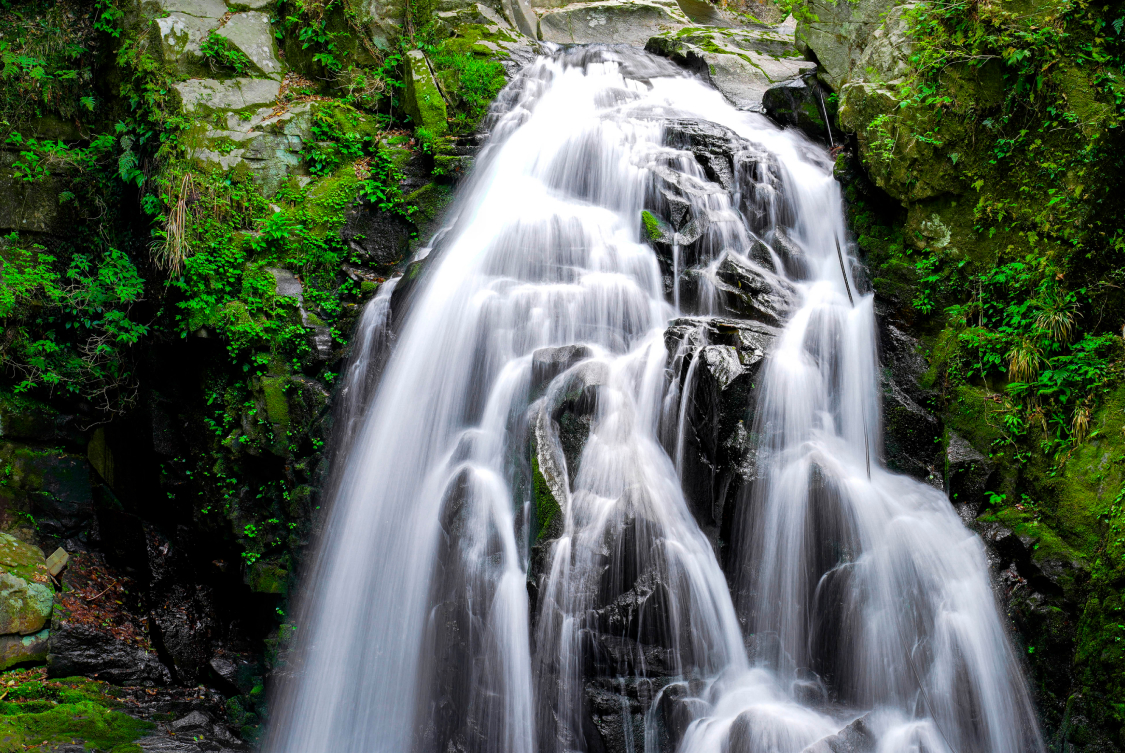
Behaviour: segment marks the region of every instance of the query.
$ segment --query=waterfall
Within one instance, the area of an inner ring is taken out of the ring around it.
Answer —
[[[882,468],[873,298],[852,281],[853,303],[835,244],[846,236],[840,192],[824,150],[754,114],[737,111],[703,81],[636,49],[594,47],[540,57],[514,78],[493,109],[488,140],[421,272],[369,309],[363,343],[392,320],[399,323],[391,352],[365,405],[342,463],[298,615],[298,646],[273,705],[265,749],[273,753],[670,753],[850,751],[1043,751],[1028,693],[990,587],[983,545],[960,522],[944,494]],[[692,470],[707,483],[689,483],[685,433],[706,407],[698,389],[705,372],[720,385],[751,383],[755,398],[745,400],[745,484],[718,479],[715,469]],[[362,353],[346,376],[353,396],[367,393]],[[404,318],[386,309],[401,295],[410,305]],[[730,496],[733,514],[714,513]]]

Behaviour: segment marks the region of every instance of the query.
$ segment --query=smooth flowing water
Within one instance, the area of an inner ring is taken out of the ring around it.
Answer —
[[[942,493],[882,468],[874,313],[870,295],[859,295],[847,246],[840,191],[824,151],[752,114],[736,111],[702,81],[637,50],[600,47],[543,57],[527,67],[500,96],[488,140],[414,289],[388,361],[382,365],[390,293],[370,305],[344,395],[348,446],[304,597],[290,679],[275,699],[266,749],[275,753],[661,751],[752,753],[851,750],[1012,753],[1042,750],[1031,704],[990,588],[983,546],[961,523]],[[707,341],[703,324],[674,346],[665,343],[667,324],[679,315],[729,315],[724,273],[741,269],[772,345],[758,379],[756,478],[740,493],[727,575],[685,499],[681,477],[687,400],[699,359],[680,380],[672,367]],[[663,246],[646,242],[645,207],[678,217]],[[718,141],[735,145],[734,169],[723,169]]]

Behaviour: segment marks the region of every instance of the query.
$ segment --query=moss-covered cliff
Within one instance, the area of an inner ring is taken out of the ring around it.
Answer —
[[[928,367],[918,384],[938,419],[931,430],[941,447],[928,455],[964,516],[992,544],[1002,596],[1018,629],[1054,749],[1115,749],[1123,743],[1125,552],[1122,548],[1125,447],[1122,365],[1125,306],[1120,279],[1125,250],[1121,186],[1125,82],[1122,78],[1124,8],[1076,2],[854,3],[811,2],[795,9],[802,22],[797,35],[821,64],[821,79],[838,94],[839,125],[850,137],[836,164],[848,194],[852,227],[888,321],[919,338]]]

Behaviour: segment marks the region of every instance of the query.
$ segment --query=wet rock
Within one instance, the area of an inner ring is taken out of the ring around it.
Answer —
[[[945,461],[941,454],[941,444],[944,428],[931,409],[938,399],[933,392],[920,386],[919,380],[928,367],[917,340],[907,333],[879,307],[876,314],[880,345],[882,408],[884,427],[884,461],[890,470],[906,474],[940,489],[944,489]]]
[[[816,140],[827,143],[832,140],[831,136],[835,105],[830,103],[827,94],[816,78],[814,72],[774,85],[764,92],[762,105],[765,112],[772,120],[780,125],[796,128]],[[838,139],[843,135],[837,132],[834,138]]]
[[[586,732],[591,744],[591,749],[611,753],[644,750],[644,711],[653,692],[650,685],[639,689],[635,680],[613,680],[605,678],[586,683],[585,689],[588,717]]]
[[[175,583],[151,613],[154,640],[172,660],[177,678],[182,683],[195,684],[205,676],[213,650],[212,644],[218,627],[210,589],[203,586]]]
[[[698,680],[671,683],[663,688],[657,701],[655,717],[659,749],[663,751],[674,751],[678,749],[689,726],[696,719],[706,715],[711,708],[709,704],[698,697],[703,690],[702,683]]]
[[[728,313],[775,327],[781,326],[788,317],[790,309],[790,298],[788,289],[781,286],[780,281],[767,280],[759,271],[730,255],[725,258],[718,267],[713,283],[725,308]]]
[[[667,428],[668,443],[673,442],[681,424],[684,432],[681,458],[683,485],[689,507],[722,561],[725,554],[719,542],[728,540],[735,498],[740,488],[755,477],[752,430],[754,424],[755,382],[759,369],[778,332],[773,328],[756,322],[717,318],[682,318],[671,321],[664,336],[673,378],[678,382],[681,395],[673,426]]]
[[[801,753],[875,753],[878,741],[877,737],[867,724],[866,716],[855,720],[838,733],[824,738],[805,748]]]
[[[169,715],[169,711],[156,711],[157,708],[175,708],[183,715],[171,722],[161,720],[149,735],[136,741],[136,745],[145,753],[230,753],[247,750],[247,746],[227,724],[215,721],[223,716],[219,698],[208,697],[201,703],[149,702],[141,713],[131,708],[131,712],[143,718],[164,717]]]
[[[940,489],[944,488],[939,461],[939,442],[942,434],[940,422],[930,413],[913,401],[910,397],[888,373],[884,372],[882,383],[882,405],[884,437],[884,460],[889,470],[906,474]]]
[[[628,44],[639,47],[644,45],[654,34],[667,29],[679,29],[691,22],[676,3],[665,0],[642,0],[635,2],[623,2],[609,0],[601,2],[580,2],[539,11],[539,39],[559,44]]]
[[[112,635],[87,626],[64,621],[56,621],[51,631],[47,667],[48,677],[88,676],[118,685],[141,686],[166,685],[172,682],[172,675],[156,655],[119,640]]]
[[[541,389],[557,376],[579,362],[591,357],[592,351],[585,345],[568,345],[559,347],[537,349],[532,355],[531,388],[533,393]]]
[[[950,432],[945,454],[946,466],[946,488],[951,501],[963,517],[975,518],[984,501],[983,496],[988,487],[994,465],[983,455],[957,434]]]

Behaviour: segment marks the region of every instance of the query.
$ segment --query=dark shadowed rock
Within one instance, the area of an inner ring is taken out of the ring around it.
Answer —
[[[674,442],[682,411],[684,428],[682,466],[683,486],[689,508],[721,557],[720,541],[727,540],[734,500],[740,488],[754,478],[753,412],[756,403],[755,382],[759,369],[777,334],[774,328],[753,321],[703,317],[674,319],[664,334],[673,377],[679,382],[680,402],[673,424],[665,429],[666,443]]]
[[[963,518],[974,519],[983,503],[983,496],[988,487],[993,465],[985,456],[957,434],[950,431],[945,455],[946,463],[946,488],[951,501]]]
[[[919,386],[919,379],[928,367],[919,350],[918,341],[884,316],[880,314],[877,318],[880,340],[882,409],[884,425],[884,460],[890,470],[906,474],[940,489],[944,488],[944,460],[941,456],[940,440],[943,434],[943,427],[929,407],[936,403],[936,394]]]
[[[51,632],[49,652],[47,656],[48,677],[86,676],[119,685],[165,685],[173,681],[170,672],[155,655],[120,641],[108,633],[104,633],[85,625],[74,624],[64,621],[55,624]]]
[[[832,119],[835,114],[835,105],[830,104],[827,93],[819,83],[814,73],[782,82],[766,90],[763,96],[763,108],[766,114],[779,125],[797,128],[815,140],[828,143]],[[837,131],[833,135],[836,140],[841,139],[843,134]]]
[[[415,229],[410,222],[398,214],[378,209],[365,202],[359,202],[348,210],[344,227],[341,231],[341,238],[361,262],[379,272],[389,274],[395,266],[404,260],[410,249],[410,242]]]

